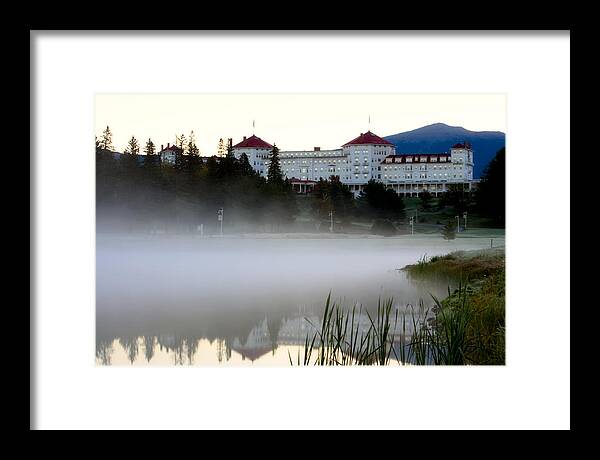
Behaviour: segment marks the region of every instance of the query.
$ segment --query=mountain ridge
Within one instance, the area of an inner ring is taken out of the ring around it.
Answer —
[[[410,153],[432,153],[447,152],[454,143],[466,141],[472,144],[474,155],[474,178],[480,178],[484,170],[499,149],[505,146],[505,133],[498,131],[472,131],[460,126],[453,126],[439,122],[411,130],[385,136],[383,138],[395,144],[397,154]]]

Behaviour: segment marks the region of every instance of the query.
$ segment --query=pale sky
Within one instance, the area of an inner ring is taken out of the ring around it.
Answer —
[[[123,151],[132,135],[137,138],[142,148],[149,137],[159,149],[162,144],[175,143],[175,135],[183,133],[188,137],[191,130],[195,132],[196,142],[202,156],[216,154],[219,138],[232,137],[234,145],[252,133],[283,150],[311,150],[316,146],[326,149],[335,149],[369,129],[382,137],[439,122],[454,126],[460,126],[473,131],[506,131],[506,96],[502,94],[97,94],[95,101],[95,134],[99,137],[107,125],[112,129],[114,146],[117,151]]]

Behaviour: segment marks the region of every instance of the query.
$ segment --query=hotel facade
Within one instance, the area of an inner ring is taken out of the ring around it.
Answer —
[[[432,153],[396,154],[395,145],[369,131],[342,145],[340,149],[322,150],[318,147],[307,151],[280,151],[279,155],[282,173],[291,183],[298,193],[310,193],[315,184],[321,179],[327,180],[332,176],[337,176],[357,196],[371,178],[400,194],[406,196],[417,196],[425,190],[435,195],[447,191],[448,184],[463,184],[465,190],[471,190],[473,186],[473,150],[468,142],[453,144],[448,152]],[[239,159],[241,155],[245,153],[252,167],[265,178],[267,174],[273,145],[253,135],[232,146],[235,157]]]

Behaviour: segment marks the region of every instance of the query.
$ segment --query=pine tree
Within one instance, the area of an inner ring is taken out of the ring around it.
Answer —
[[[278,156],[279,150],[274,144],[270,157],[270,163],[268,168],[267,177],[268,182],[275,184],[279,184],[283,183],[283,177],[280,164],[279,155]]]
[[[134,136],[132,136],[132,137],[129,141],[125,150],[124,153],[128,154],[137,155],[139,154],[139,144],[137,140],[136,140]]]
[[[240,171],[243,176],[250,176],[254,175],[254,171],[251,165],[250,164],[247,156],[246,153],[242,153],[239,160],[239,167]]]
[[[104,131],[103,130],[101,141],[100,139],[99,146],[100,148],[106,150],[111,150],[114,148],[112,142],[112,133],[108,125]]]
[[[370,179],[360,193],[356,201],[359,210],[366,215],[373,217],[384,218],[393,220],[401,217],[404,213],[405,205],[402,197],[392,190],[387,188],[383,183]]]
[[[145,146],[144,153],[145,151],[145,154],[150,156],[155,154],[155,146],[151,139],[149,138]]]
[[[427,210],[430,208],[432,199],[433,198],[432,194],[429,191],[425,190],[419,194],[420,201],[420,205],[423,210]]]
[[[229,138],[228,141],[226,149],[226,157],[231,159],[235,159],[235,156],[233,151],[232,140],[233,139]]]
[[[193,131],[192,129],[187,145],[187,153],[190,155],[198,156],[199,154],[199,150],[196,145],[195,142],[195,136]]]
[[[495,224],[505,225],[505,148],[501,148],[485,169],[475,194],[476,207],[481,214],[492,218]]]
[[[219,157],[225,157],[226,155],[227,150],[224,143],[223,138],[220,138],[219,141],[217,153],[218,158]]]
[[[179,135],[181,136],[176,136],[176,146],[177,146],[183,150],[185,150],[186,140],[186,138],[184,134]]]
[[[454,220],[448,220],[444,227],[442,228],[442,232],[443,238],[447,240],[451,240],[455,239],[455,225],[453,221]]]

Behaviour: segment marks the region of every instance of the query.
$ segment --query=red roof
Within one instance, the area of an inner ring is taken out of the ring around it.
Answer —
[[[271,149],[273,146],[254,135],[253,135],[248,138],[244,138],[241,142],[233,146],[232,148],[267,148]]]
[[[353,145],[357,145],[374,144],[381,145],[379,144],[386,145],[393,145],[392,143],[380,137],[369,131],[367,132],[352,140],[342,146]]]
[[[164,151],[182,151],[184,150],[175,145],[171,145],[163,150]]]

